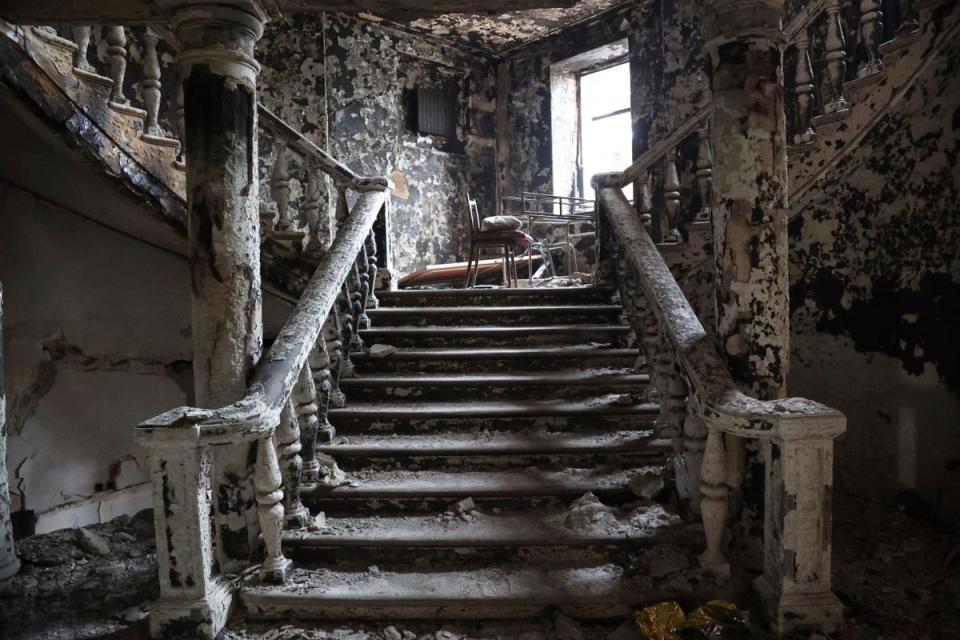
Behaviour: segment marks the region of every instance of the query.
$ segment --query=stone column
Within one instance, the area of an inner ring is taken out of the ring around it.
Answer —
[[[710,132],[714,156],[712,174],[714,194],[713,215],[716,321],[716,339],[734,379],[746,394],[767,401],[785,396],[789,353],[786,126],[782,55],[787,40],[779,27],[784,0],[713,0],[707,3],[707,48],[714,109]],[[746,470],[763,463],[762,444],[728,437],[724,441],[733,458],[726,466],[729,475],[728,486],[739,484],[738,490],[730,495],[730,548],[742,566],[759,570],[762,555],[760,531],[763,510],[761,472]]]
[[[713,98],[715,107],[711,131],[713,149],[714,225],[717,320],[717,338],[733,375],[746,392],[763,400],[784,397],[788,366],[789,328],[787,241],[787,166],[783,76],[781,61],[786,39],[779,26],[784,0],[715,0],[707,3],[712,11],[712,37],[708,42]]]
[[[262,34],[265,17],[252,2],[227,4],[183,3],[174,14],[173,23],[181,43],[178,61],[182,79],[187,166],[186,175],[189,222],[189,257],[191,270],[193,363],[197,407],[215,408],[231,404],[244,397],[249,377],[262,352],[262,315],[257,154],[256,83],[260,65],[254,60],[254,47]],[[217,550],[222,571],[231,572],[246,565],[257,542],[255,498],[249,462],[254,457],[249,444],[214,447],[213,460]]]
[[[5,387],[4,371],[5,363],[3,355],[3,290],[0,284],[0,581],[16,574],[19,570],[20,565],[16,552],[13,535],[11,517],[11,507],[8,486],[8,474],[6,462],[6,430]]]

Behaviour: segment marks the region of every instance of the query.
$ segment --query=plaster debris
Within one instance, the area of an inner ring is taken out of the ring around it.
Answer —
[[[380,359],[388,357],[394,354],[398,351],[398,348],[392,345],[378,343],[371,346],[368,351],[369,357]]]
[[[78,547],[87,553],[92,555],[105,556],[110,553],[110,548],[107,542],[99,535],[85,528],[79,528],[74,531],[74,539]]]

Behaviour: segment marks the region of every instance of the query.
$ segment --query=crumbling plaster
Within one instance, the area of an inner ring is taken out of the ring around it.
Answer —
[[[860,490],[890,495],[903,486],[916,489],[955,518],[960,518],[960,345],[955,336],[960,320],[960,219],[956,204],[960,199],[960,84],[955,71],[960,61],[960,43],[953,41],[937,57],[900,103],[891,107],[859,145],[818,184],[810,203],[792,220],[790,230],[792,341],[798,359],[790,393],[805,396],[835,388],[824,400],[851,416],[849,431],[839,457],[842,482]],[[913,441],[917,477],[896,477],[899,441]],[[828,357],[834,366],[823,366]]]
[[[396,269],[402,274],[430,264],[463,259],[467,234],[466,193],[478,198],[486,212],[494,207],[495,109],[495,69],[486,56],[472,54],[430,38],[405,32],[373,20],[328,13],[293,17],[288,23],[270,24],[257,50],[264,67],[260,79],[260,100],[317,144],[361,174],[390,176],[397,188],[392,207],[392,241]],[[455,94],[460,105],[456,141],[418,135],[410,127],[413,91],[418,86],[440,88]],[[291,186],[291,209],[299,213],[302,185],[295,179]],[[262,149],[262,180],[267,180],[272,156],[268,149]],[[335,195],[327,185],[330,202]]]

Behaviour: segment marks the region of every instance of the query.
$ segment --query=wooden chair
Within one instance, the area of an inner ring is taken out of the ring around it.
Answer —
[[[522,252],[535,242],[533,238],[521,230],[504,230],[482,231],[481,220],[476,201],[467,195],[470,226],[470,240],[468,266],[465,282],[465,288],[471,288],[475,286],[479,268],[480,249],[500,249],[503,253],[503,281],[505,287],[518,287],[517,267],[515,258],[518,249]]]

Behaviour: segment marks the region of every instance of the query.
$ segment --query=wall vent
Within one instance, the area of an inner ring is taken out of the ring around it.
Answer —
[[[417,131],[422,134],[438,135],[452,138],[456,137],[457,107],[457,99],[454,94],[437,89],[425,88],[418,88],[416,92],[417,116]]]

